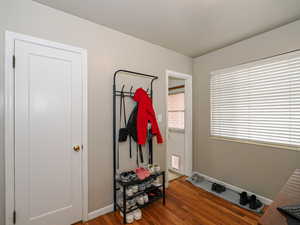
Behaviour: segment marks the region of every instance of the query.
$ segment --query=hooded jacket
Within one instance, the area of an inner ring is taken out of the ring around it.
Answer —
[[[146,92],[146,91],[141,88],[140,88],[138,89],[137,89],[133,98],[138,104],[137,121],[137,134],[138,144],[142,145],[146,143],[147,137],[147,135],[148,121],[151,125],[151,133],[157,137],[157,141],[159,144],[164,142],[160,132],[153,107],[151,98],[150,98]]]

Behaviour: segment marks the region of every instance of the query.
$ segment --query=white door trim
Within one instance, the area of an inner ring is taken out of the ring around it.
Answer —
[[[5,205],[6,212],[5,219],[6,225],[13,225],[13,214],[15,206],[14,171],[14,136],[14,70],[13,66],[14,44],[15,40],[19,40],[54,48],[75,52],[81,54],[82,58],[82,72],[83,78],[82,82],[83,98],[83,113],[82,111],[83,133],[82,140],[84,148],[82,152],[82,189],[83,205],[82,220],[87,222],[88,216],[88,145],[87,138],[88,132],[87,125],[88,127],[87,112],[87,50],[62,44],[41,39],[8,31],[6,31],[5,36],[5,109],[5,180],[5,193],[6,207]]]
[[[192,136],[192,76],[187,74],[179,73],[174,71],[168,70],[166,70],[166,90],[165,94],[166,102],[168,101],[168,93],[169,77],[179,78],[185,80],[185,105],[186,103],[185,119],[186,123],[185,124],[185,158],[185,162],[184,175],[189,176],[192,174],[193,163]],[[165,108],[166,114],[166,162],[167,180],[169,180],[168,171],[168,137],[169,133],[168,128],[168,113],[167,103]]]

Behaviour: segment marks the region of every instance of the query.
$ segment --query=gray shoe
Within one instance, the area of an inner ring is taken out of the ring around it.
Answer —
[[[191,180],[195,183],[199,183],[203,181],[204,181],[204,177],[203,177],[196,173],[195,173],[191,176]]]

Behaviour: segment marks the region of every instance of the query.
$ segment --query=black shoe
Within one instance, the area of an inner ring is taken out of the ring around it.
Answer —
[[[259,201],[255,195],[252,195],[249,200],[249,208],[253,210],[255,210],[259,208],[263,205],[261,201]]]
[[[213,183],[212,185],[212,189],[211,187],[212,191],[213,191],[220,194],[221,193],[226,191],[226,187],[222,185],[215,183]]]
[[[249,199],[247,193],[246,192],[242,192],[241,194],[240,192],[240,203],[239,201],[240,205],[246,206],[244,205],[247,205],[249,203]]]

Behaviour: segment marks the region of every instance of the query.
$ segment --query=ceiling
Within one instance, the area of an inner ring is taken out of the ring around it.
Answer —
[[[231,44],[296,20],[300,18],[300,0],[83,0],[36,0],[36,1],[49,6],[78,16],[122,32],[164,47],[171,49],[188,56],[195,57]]]

